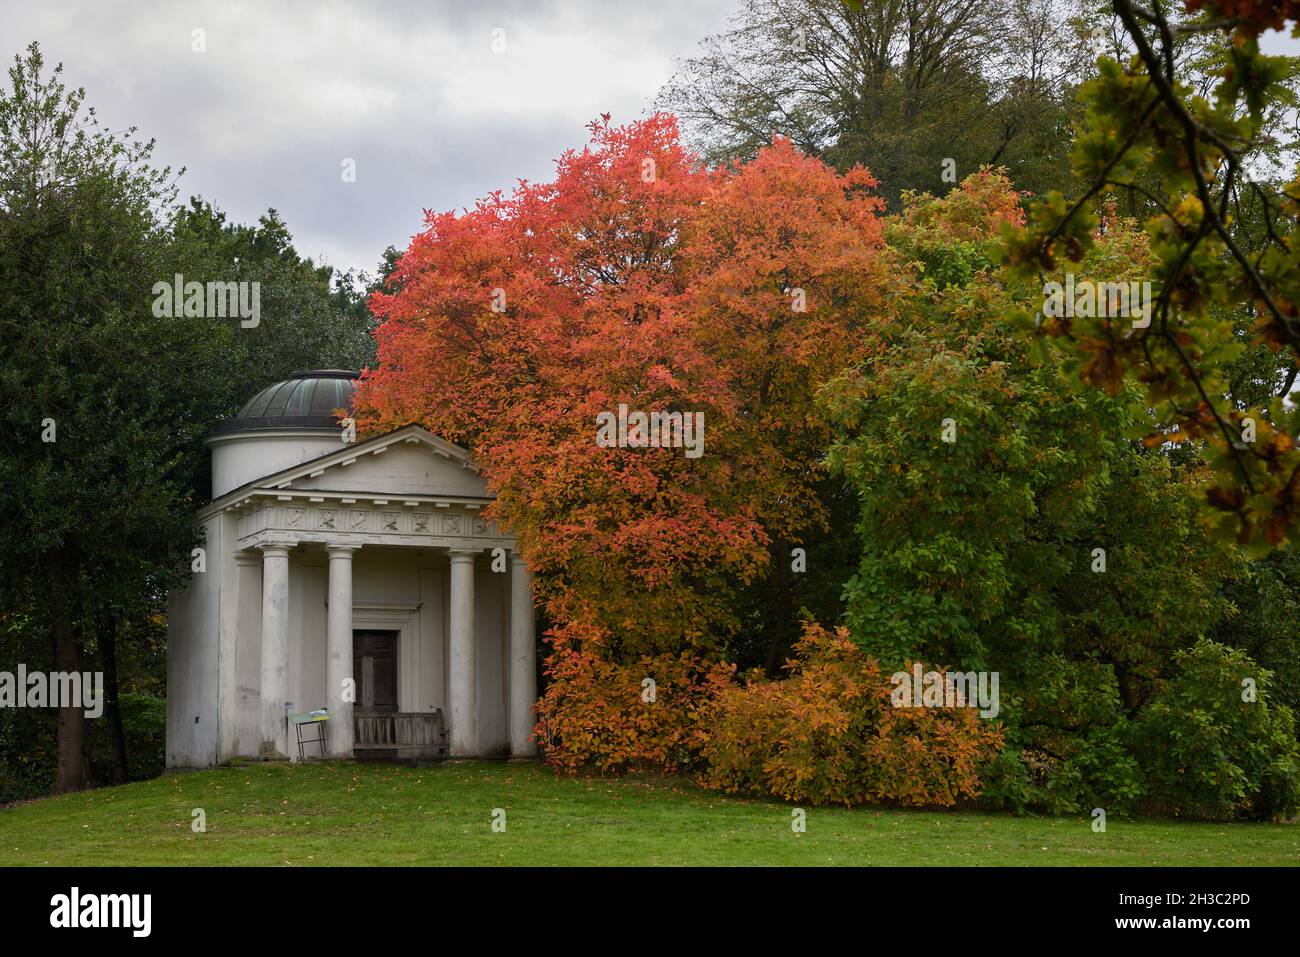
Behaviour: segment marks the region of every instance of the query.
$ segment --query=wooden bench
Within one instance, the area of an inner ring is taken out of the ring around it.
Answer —
[[[449,756],[448,732],[441,708],[428,712],[366,712],[354,711],[354,756],[361,760],[416,760],[443,759]]]

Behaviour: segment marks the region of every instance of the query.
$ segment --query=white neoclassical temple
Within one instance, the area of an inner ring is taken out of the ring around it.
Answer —
[[[528,568],[515,553],[513,540],[482,515],[492,498],[467,452],[414,425],[352,443],[332,413],[349,407],[356,375],[324,369],[295,375],[261,391],[234,418],[217,423],[204,441],[211,449],[212,502],[195,516],[206,537],[201,571],[169,599],[166,762],[169,767],[203,767],[239,756],[299,756],[290,714],[326,709],[326,753],[336,757],[529,757],[536,685],[534,609]]]

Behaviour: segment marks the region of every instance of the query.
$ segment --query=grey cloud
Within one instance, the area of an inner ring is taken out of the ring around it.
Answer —
[[[5,27],[0,53],[7,62],[29,41],[39,40],[48,60],[64,62],[69,83],[86,87],[88,100],[111,127],[138,126],[142,136],[157,139],[157,162],[188,169],[180,184],[183,195],[201,194],[240,221],[251,221],[273,205],[289,223],[300,251],[338,266],[372,269],[386,244],[402,245],[421,227],[422,211],[463,208],[493,189],[510,189],[518,178],[546,179],[558,154],[585,141],[585,124],[603,111],[623,123],[646,113],[675,58],[692,54],[701,38],[723,27],[739,0],[669,0],[665,2],[409,2],[173,3],[77,2],[41,4],[2,0],[0,18]],[[345,157],[357,161],[357,183],[343,183],[339,174]],[[203,29],[206,53],[191,50],[195,29]],[[491,50],[495,29],[504,31],[505,53]]]

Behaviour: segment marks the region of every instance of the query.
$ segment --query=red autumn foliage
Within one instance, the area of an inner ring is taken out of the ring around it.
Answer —
[[[824,519],[812,490],[826,433],[812,397],[825,379],[859,359],[871,337],[859,334],[881,307],[878,255],[882,233],[871,176],[861,169],[842,175],[779,139],[747,165],[706,170],[681,146],[673,117],[657,115],[621,128],[593,122],[589,146],[560,157],[554,181],[490,195],[469,212],[430,214],[390,278],[395,294],[375,294],[380,364],[363,380],[356,402],[359,425],[371,431],[415,421],[472,451],[497,497],[493,514],[511,529],[532,569],[559,650],[580,639],[621,657],[718,651],[736,625],[733,595],[763,570],[772,539],[792,540]],[[680,448],[604,448],[596,444],[596,416],[624,403],[632,410],[703,413],[704,454],[688,459]]]

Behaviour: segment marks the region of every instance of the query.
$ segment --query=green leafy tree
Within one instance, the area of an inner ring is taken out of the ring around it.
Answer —
[[[1082,381],[1116,396],[1138,382],[1142,406],[1158,410],[1149,443],[1192,442],[1216,470],[1217,482],[1204,491],[1208,501],[1220,514],[1220,530],[1260,552],[1293,539],[1300,519],[1300,412],[1283,401],[1293,388],[1300,349],[1300,273],[1295,246],[1300,212],[1300,178],[1295,177],[1295,139],[1285,131],[1295,112],[1298,58],[1262,55],[1258,40],[1263,30],[1298,24],[1294,0],[1186,0],[1187,16],[1164,2],[1145,7],[1127,0],[1110,4],[1121,28],[1121,48],[1080,91],[1086,113],[1074,142],[1073,165],[1085,188],[1073,201],[1056,192],[1031,209],[1027,226],[1007,235],[1007,262],[1024,274],[1054,272],[1063,262],[1082,263],[1092,245],[1099,207],[1113,194],[1142,209],[1154,259],[1146,276],[1154,283],[1152,313],[1140,326],[1112,315],[1045,317],[1035,332]]]
[[[168,274],[165,211],[173,198],[172,173],[149,165],[152,143],[102,129],[80,90],[66,90],[58,67],[48,74],[35,43],[9,69],[10,88],[0,94],[0,385],[7,397],[0,449],[0,525],[5,531],[0,550],[0,607],[27,616],[52,638],[55,669],[82,672],[87,643],[103,606],[123,589],[164,588],[183,566],[193,543],[190,494],[198,455],[197,437],[213,411],[205,388],[229,339],[225,327],[204,321],[155,317],[151,308],[151,284]],[[85,718],[80,706],[59,708],[57,792],[86,786]]]
[[[288,226],[272,208],[253,225],[228,223],[226,214],[198,197],[176,212],[171,227],[171,255],[177,271],[201,282],[213,280],[260,283],[260,317],[255,327],[229,322],[230,346],[223,356],[222,374],[217,385],[223,413],[233,412],[260,388],[297,370],[317,368],[361,369],[374,360],[374,342],[370,334],[373,324],[366,302],[368,279],[348,273],[336,275],[330,266],[317,265],[296,252]]]
[[[1273,676],[1243,653],[1204,639],[1177,654],[1175,675],[1161,686],[1156,697],[1132,727],[1133,744],[1149,777],[1150,806],[1163,812],[1205,818],[1253,817],[1286,819],[1300,810],[1300,748],[1297,743],[1292,709],[1273,700]]]
[[[882,193],[895,207],[905,189],[941,190],[983,164],[1008,165],[1019,188],[1037,191],[1064,187],[1071,180],[1067,158],[1074,85],[1086,74],[1092,57],[1088,18],[1080,11],[1046,0],[927,0],[905,4],[887,0],[747,0],[726,32],[703,40],[701,53],[680,63],[676,74],[660,93],[659,106],[680,116],[696,147],[712,162],[751,157],[778,133],[842,170],[862,162],[881,181]]]
[[[1123,769],[1137,770],[1121,726],[1149,703],[1173,656],[1232,612],[1219,584],[1244,570],[1239,552],[1207,534],[1189,495],[1170,494],[1171,488],[1205,482],[1198,470],[1125,436],[1152,427],[1132,396],[1072,388],[1055,365],[1041,363],[1004,317],[1034,299],[1038,290],[993,268],[999,223],[1014,223],[1019,211],[1008,180],[984,171],[944,198],[910,197],[904,215],[886,235],[903,271],[910,270],[915,286],[899,303],[898,317],[882,332],[888,347],[826,389],[824,398],[843,431],[830,460],[859,492],[861,562],[846,590],[848,624],[857,640],[891,667],[915,658],[999,673],[1007,744],[988,785],[997,800],[1073,812],[1103,793],[1110,802],[1135,801],[1142,789]],[[1093,247],[1089,267],[1142,271],[1144,241],[1133,225],[1113,220]]]
[[[1246,572],[1225,584],[1224,593],[1236,610],[1235,615],[1216,626],[1210,635],[1217,643],[1245,652],[1253,660],[1276,675],[1273,697],[1295,712],[1300,712],[1300,553],[1294,548],[1274,550],[1263,558],[1252,562]]]

